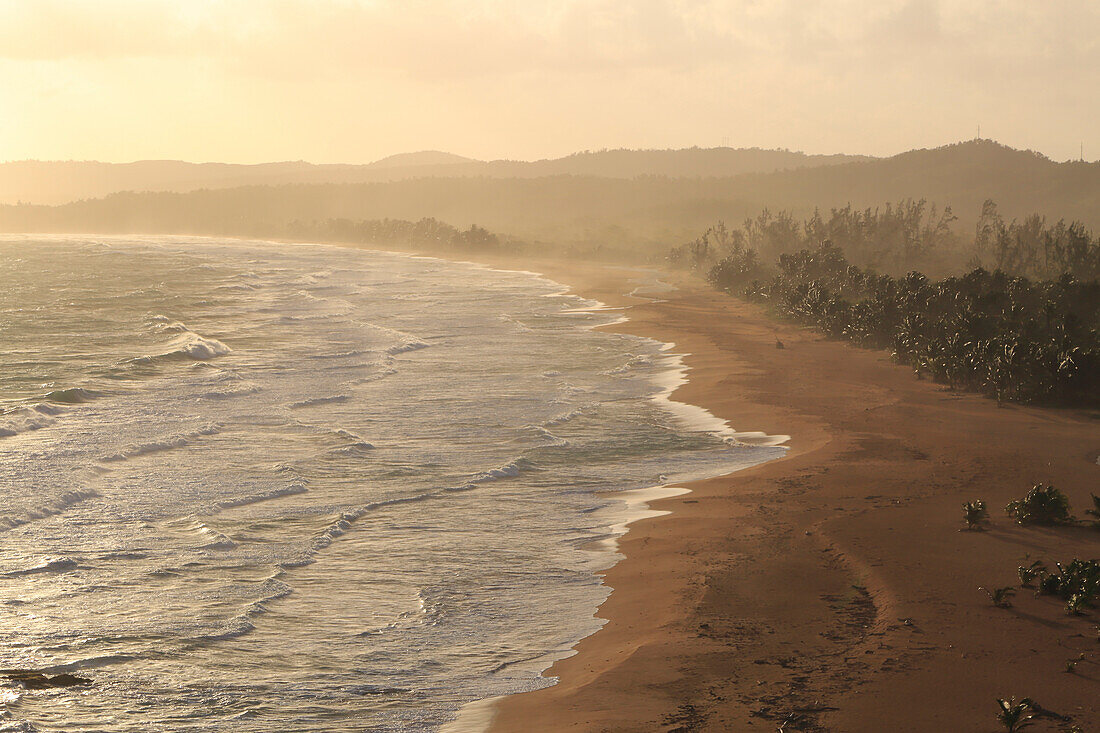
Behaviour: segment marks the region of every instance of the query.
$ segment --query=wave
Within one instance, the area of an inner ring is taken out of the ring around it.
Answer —
[[[519,459],[504,465],[476,475],[469,483],[474,484],[478,484],[517,476],[525,472],[535,470],[534,464],[528,460],[520,457]]]
[[[65,408],[55,404],[44,403],[40,403],[29,408],[40,414],[51,416],[56,416],[67,412]]]
[[[397,370],[392,368],[385,368],[373,374],[364,377],[360,377],[352,380],[351,383],[355,385],[368,384],[380,380],[397,373]]]
[[[330,449],[328,453],[334,455],[347,456],[351,457],[362,456],[375,449],[374,445],[359,435],[350,431],[338,428],[328,432],[348,442]]]
[[[366,354],[370,352],[359,349],[352,349],[350,350],[332,353],[318,354],[313,354],[307,355],[307,358],[312,359],[328,359],[349,358]]]
[[[163,360],[186,358],[199,361],[204,361],[228,354],[232,352],[231,348],[219,340],[205,337],[191,331],[186,331],[168,343],[169,350],[158,354],[138,357],[131,359],[129,363],[141,365],[154,364]]]
[[[66,493],[49,503],[28,511],[18,516],[0,515],[0,530],[9,529],[26,524],[32,521],[59,514],[71,507],[84,501],[99,497],[98,493],[90,490],[82,491],[77,490]]]
[[[103,395],[101,393],[83,388],[77,387],[52,391],[43,396],[48,402],[70,404],[76,404],[89,402]]]
[[[215,339],[207,338],[193,333],[189,333],[175,344],[177,352],[182,353],[196,360],[206,360],[230,353],[231,349],[223,343]]]
[[[76,561],[69,558],[55,558],[31,567],[0,573],[0,577],[16,577],[40,574],[63,573],[76,569],[79,565]]]
[[[28,721],[11,719],[9,711],[4,710],[0,710],[0,733],[39,733],[39,729]],[[0,698],[0,702],[7,702],[6,695],[16,694],[9,690],[3,690],[5,698]],[[12,701],[16,701],[19,697],[15,697]]]
[[[627,373],[635,370],[640,367],[651,366],[654,360],[648,355],[636,355],[622,365],[601,372],[601,374],[611,376]]]
[[[205,544],[200,545],[197,549],[210,550],[227,550],[236,548],[236,543],[228,536],[223,533],[208,526],[200,521],[196,521],[193,526],[194,531],[202,538],[206,540]]]
[[[417,339],[413,339],[390,347],[385,350],[386,353],[392,356],[429,347],[430,345]]]
[[[240,613],[226,620],[221,628],[208,633],[191,635],[184,638],[185,643],[198,644],[227,640],[241,637],[255,629],[254,618],[268,611],[265,604],[289,595],[294,591],[289,585],[274,578],[270,578],[264,582],[262,589],[262,597],[251,603]]]
[[[364,441],[360,441],[352,444],[332,449],[329,453],[335,455],[347,457],[362,457],[374,450],[375,446],[368,442]]]
[[[530,461],[524,458],[520,458],[514,461],[499,467],[474,475],[467,483],[457,486],[446,487],[445,492],[456,492],[471,491],[488,482],[515,477],[525,472],[536,470],[536,466]]]
[[[590,413],[597,407],[593,404],[586,404],[550,418],[543,423],[544,426],[553,426],[563,424],[583,415]]]
[[[186,516],[171,519],[158,523],[163,527],[174,533],[180,533],[196,540],[201,544],[191,545],[191,549],[202,550],[230,550],[236,548],[236,543],[227,535],[210,526],[194,513]],[[170,574],[173,569],[169,569],[165,574]],[[217,513],[212,511],[203,514],[212,514]]]
[[[111,655],[100,655],[77,660],[71,662],[45,667],[41,671],[50,674],[72,673],[82,670],[95,669],[116,664],[128,663],[140,658],[140,655],[130,654],[113,654]]]
[[[346,402],[351,398],[347,395],[340,394],[340,395],[327,396],[308,399],[292,403],[288,406],[292,409],[297,409],[329,404]]]
[[[215,514],[221,511],[251,505],[284,497],[302,494],[308,491],[305,485],[297,483],[289,486],[261,493],[215,503],[203,514]]]
[[[389,506],[422,501],[442,496],[442,492],[430,492],[374,502],[342,510],[337,519],[315,537],[308,551],[308,559],[298,562],[283,563],[282,567],[292,567],[309,564],[313,562],[312,558],[316,553],[332,544],[335,540],[347,532],[354,523],[369,513]]]
[[[211,423],[197,430],[166,437],[159,440],[128,447],[116,453],[105,456],[99,459],[104,462],[117,462],[152,453],[160,452],[188,446],[194,439],[205,436],[215,435],[221,431],[222,425],[215,423]]]
[[[543,442],[543,447],[565,447],[570,445],[569,441],[556,435],[543,427],[534,425],[529,425],[526,429]]]
[[[254,291],[260,286],[248,283],[235,283],[233,284],[227,284],[218,286],[214,288],[214,292],[221,292],[242,293]]]
[[[241,386],[233,388],[229,388],[200,393],[196,396],[202,399],[221,400],[252,395],[263,391],[260,387],[254,384],[246,384]]]
[[[52,424],[56,415],[61,414],[64,410],[55,406],[43,403],[38,405],[17,408],[5,414],[0,422],[0,438],[12,436],[44,428]]]
[[[155,315],[149,319],[152,326],[156,331],[173,332],[190,332],[191,329],[181,322],[172,320],[166,316],[162,315]]]

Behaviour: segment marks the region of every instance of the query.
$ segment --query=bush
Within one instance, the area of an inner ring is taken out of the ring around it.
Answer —
[[[1096,520],[1092,522],[1092,526],[1096,529],[1100,529],[1100,496],[1091,493],[1091,498],[1093,502],[1093,508],[1086,510],[1086,514],[1092,517]]]
[[[1006,513],[1021,525],[1034,524],[1052,524],[1071,520],[1069,500],[1064,493],[1054,487],[1039,483],[1034,486],[1023,499],[1010,502],[1005,509]]]
[[[1100,597],[1100,561],[1075,559],[1066,565],[1056,564],[1057,573],[1047,573],[1044,567],[1040,574],[1039,594],[1056,595],[1066,602],[1066,611],[1072,615],[1079,615],[1087,608],[1092,607]]]
[[[977,500],[973,501],[969,501],[963,504],[964,512],[964,520],[967,525],[967,529],[971,530],[978,526],[983,522],[988,520],[988,512],[985,504],[983,500]]]

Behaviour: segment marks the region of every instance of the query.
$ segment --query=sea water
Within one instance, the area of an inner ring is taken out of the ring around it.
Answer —
[[[609,592],[595,573],[612,565],[623,505],[607,493],[725,472],[774,458],[782,448],[743,444],[721,422],[692,419],[666,397],[683,367],[662,343],[594,329],[619,317],[535,274],[399,254],[338,247],[198,239],[9,236],[0,247],[0,667],[70,672],[92,680],[89,686],[30,691],[0,679],[0,731],[436,731],[472,701],[551,684],[539,674],[602,623],[594,614]]]

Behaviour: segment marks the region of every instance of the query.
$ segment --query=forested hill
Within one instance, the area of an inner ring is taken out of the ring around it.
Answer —
[[[299,161],[253,165],[167,161],[145,161],[126,163],[24,161],[0,163],[0,203],[60,204],[124,191],[186,192],[204,188],[213,189],[257,185],[384,182],[424,177],[466,177],[529,178],[557,175],[575,175],[622,178],[650,175],[691,178],[723,176],[840,164],[870,158],[843,155],[821,156],[781,150],[714,148],[693,148],[680,150],[616,150],[579,153],[562,158],[536,161],[478,161],[447,153],[432,151],[396,155],[365,165],[316,165]]]
[[[159,232],[280,236],[291,223],[341,218],[357,220],[435,218],[463,229],[473,224],[519,238],[565,244],[651,251],[693,239],[720,219],[735,224],[767,207],[800,215],[847,205],[865,209],[910,198],[950,207],[959,218],[954,227],[970,233],[986,199],[994,199],[1006,221],[1036,213],[1051,219],[1080,220],[1093,231],[1100,231],[1100,163],[1056,163],[1034,153],[1015,150],[987,141],[974,141],[935,149],[914,151],[886,159],[864,160],[817,167],[709,178],[647,176],[632,178],[562,175],[528,178],[430,177],[371,183],[258,186],[176,193],[127,193],[61,206],[0,206],[0,231]],[[614,160],[618,153],[595,154]]]

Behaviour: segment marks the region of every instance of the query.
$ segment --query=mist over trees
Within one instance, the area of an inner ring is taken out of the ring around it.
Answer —
[[[1062,405],[1100,405],[1100,240],[1079,223],[1048,222],[1037,214],[1005,223],[993,202],[985,202],[972,241],[966,242],[950,228],[953,214],[916,200],[859,212],[846,207],[798,221],[789,213],[762,212],[734,230],[717,224],[695,240],[670,252],[671,263],[701,271],[716,288],[765,304],[779,314],[866,347],[890,350],[896,360],[911,366],[921,375],[956,388],[978,391],[1003,400]],[[942,268],[945,275],[934,281],[918,270],[923,263]],[[972,269],[957,267],[964,257]]]

